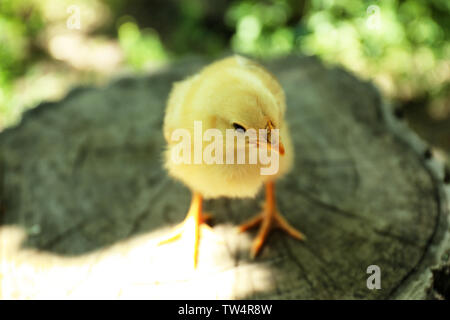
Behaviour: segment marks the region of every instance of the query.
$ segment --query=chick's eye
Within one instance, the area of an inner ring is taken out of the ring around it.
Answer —
[[[244,133],[247,130],[244,127],[236,123],[233,123],[233,126],[236,131]]]

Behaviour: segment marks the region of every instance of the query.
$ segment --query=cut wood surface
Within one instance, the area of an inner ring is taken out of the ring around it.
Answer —
[[[434,281],[431,268],[444,268],[449,258],[449,188],[444,182],[442,166],[432,157],[425,157],[426,146],[401,121],[394,118],[373,86],[340,69],[326,67],[314,58],[288,57],[266,63],[285,89],[288,107],[287,116],[296,150],[295,164],[291,173],[277,183],[277,199],[280,212],[297,228],[306,234],[308,240],[301,243],[275,230],[259,257],[253,261],[248,254],[255,232],[237,233],[235,227],[261,210],[262,193],[255,199],[220,199],[206,201],[205,208],[214,216],[212,233],[206,233],[201,241],[198,270],[190,269],[190,250],[180,241],[157,247],[157,238],[168,232],[185,217],[190,201],[190,190],[168,176],[162,165],[162,154],[165,144],[161,130],[166,100],[173,82],[199,70],[208,61],[197,58],[187,59],[158,73],[144,77],[120,79],[103,88],[77,88],[61,101],[42,104],[26,114],[21,124],[0,134],[0,296],[4,298],[166,298],[364,299],[445,297]],[[378,265],[381,272],[381,290],[367,288],[367,267]]]

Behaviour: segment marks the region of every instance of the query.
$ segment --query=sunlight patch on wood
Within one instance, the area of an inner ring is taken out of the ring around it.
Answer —
[[[79,256],[68,257],[33,249],[21,248],[21,244],[26,237],[22,228],[10,226],[0,228],[1,253],[0,268],[0,299],[190,299],[230,299],[242,297],[253,293],[270,289],[272,285],[270,272],[263,264],[249,263],[241,263],[235,266],[234,249],[219,238],[228,234],[236,237],[234,226],[227,225],[216,227],[218,234],[205,234],[201,242],[198,268],[194,269],[191,264],[192,258],[188,243],[178,241],[161,246],[157,245],[157,238],[165,233],[169,228],[125,240],[107,248]],[[250,236],[238,235],[240,245],[249,248],[251,243]],[[248,268],[253,269],[251,273],[255,276],[248,277]]]

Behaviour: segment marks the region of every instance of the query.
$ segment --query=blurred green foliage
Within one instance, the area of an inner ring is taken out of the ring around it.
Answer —
[[[426,94],[435,94],[442,89],[449,76],[448,69],[450,50],[449,34],[450,28],[450,2],[446,0],[405,0],[362,1],[344,0],[314,0],[306,2],[282,1],[273,1],[260,2],[250,1],[236,2],[227,12],[226,19],[228,26],[237,28],[232,40],[232,45],[235,50],[263,57],[296,52],[317,55],[331,63],[342,64],[347,68],[365,77],[379,79],[379,83],[392,98],[409,99]]]
[[[2,118],[10,118],[14,110],[9,105],[12,100],[12,86],[14,81],[25,73],[30,64],[38,58],[38,55],[34,56],[35,51],[34,48],[35,42],[34,40],[38,34],[44,27],[44,23],[39,12],[30,1],[1,0],[0,3],[0,132],[2,127]]]
[[[0,0],[0,130],[16,121],[24,108],[34,104],[37,100],[50,99],[55,90],[35,90],[33,99],[17,99],[18,95],[24,96],[23,83],[35,88],[44,85],[48,86],[49,80],[39,82],[37,73],[49,75],[60,72],[73,82],[63,84],[67,87],[96,74],[94,78],[109,77],[112,69],[130,69],[135,71],[145,71],[188,54],[218,55],[228,50],[262,58],[267,58],[296,53],[319,56],[328,63],[342,65],[363,77],[374,80],[388,96],[405,104],[416,99],[427,97],[429,104],[448,111],[440,114],[450,116],[450,91],[449,87],[450,69],[450,0],[379,0],[365,1],[343,0],[271,0],[259,1],[191,0],[187,1],[165,0],[97,0],[93,1],[77,0]],[[102,69],[90,70],[79,66],[96,65],[95,61],[90,64],[79,63],[81,53],[72,56],[64,50],[65,46],[59,43],[76,43],[75,48],[85,44],[90,46],[82,59],[87,60],[107,56],[90,48],[106,48],[105,42],[121,58]],[[69,5],[79,5],[82,22],[81,30],[66,30],[66,20],[70,14],[66,10]],[[59,81],[52,80],[52,87]],[[61,35],[67,38],[61,42]]]
[[[118,41],[125,54],[127,63],[137,70],[143,69],[147,62],[164,61],[167,59],[167,54],[159,38],[159,35],[153,29],[148,29],[140,30],[136,23],[132,20],[121,23],[118,29]]]

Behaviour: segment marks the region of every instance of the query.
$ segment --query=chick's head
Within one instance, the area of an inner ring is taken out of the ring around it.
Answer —
[[[270,134],[270,130],[282,128],[285,105],[283,92],[277,81],[266,71],[259,66],[254,64],[243,65],[238,63],[229,66],[225,61],[208,68],[201,74],[195,87],[196,91],[192,101],[194,109],[192,115],[198,118],[202,118],[205,130],[213,128],[221,130],[222,134],[226,134],[226,130],[236,130],[240,132],[245,132],[250,129],[257,133],[259,138],[263,141],[271,137],[259,137],[260,130],[266,131]]]

